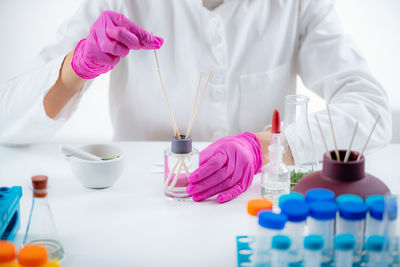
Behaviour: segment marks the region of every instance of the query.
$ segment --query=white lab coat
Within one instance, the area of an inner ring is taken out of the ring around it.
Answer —
[[[379,83],[371,76],[364,58],[348,36],[343,33],[331,0],[227,0],[213,11],[206,9],[201,0],[101,0],[84,2],[75,15],[62,26],[58,33],[58,42],[47,47],[41,52],[33,68],[0,87],[0,142],[30,142],[48,140],[63,124],[78,105],[79,99],[87,88],[70,101],[56,120],[46,117],[43,106],[43,97],[56,81],[65,55],[74,48],[78,41],[86,37],[92,24],[103,10],[116,10],[147,30],[164,38],[165,44],[158,52],[162,71],[173,111],[180,131],[185,133],[200,71],[215,70],[192,132],[194,141],[213,140],[228,135],[235,135],[244,131],[259,131],[271,121],[272,111],[277,108],[284,112],[284,95],[296,93],[296,73],[300,76],[306,86],[320,96],[330,101],[337,141],[339,148],[347,147],[355,121],[359,121],[360,125],[354,148],[360,150],[377,115],[382,117],[369,144],[371,150],[389,143],[391,136],[391,118],[387,95]],[[153,51],[133,51],[112,70],[110,86],[110,111],[116,140],[168,140],[173,134],[156,69]],[[305,134],[295,131],[288,140],[296,163],[308,161],[313,147],[301,148],[296,144],[304,143]],[[323,154],[324,148],[314,118],[309,118],[319,157]],[[333,148],[326,111],[321,111],[319,115],[329,146]]]

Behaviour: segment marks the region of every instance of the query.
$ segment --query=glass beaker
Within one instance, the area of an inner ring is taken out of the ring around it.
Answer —
[[[195,148],[192,147],[192,140],[189,136],[186,140],[183,134],[180,139],[173,137],[172,139],[170,148],[165,149],[164,154],[164,191],[165,195],[172,198],[181,199],[190,198],[191,196],[186,191],[187,186],[190,184],[188,179],[191,173],[199,167],[199,151]]]
[[[290,150],[295,161],[295,165],[288,165],[291,172],[291,180],[295,176],[299,177],[299,175],[305,174],[320,169],[312,134],[310,128],[308,118],[308,107],[309,97],[302,95],[289,95],[285,97],[285,110],[283,126],[283,138],[282,143],[284,147],[284,153],[289,153],[289,145],[294,148]]]
[[[52,214],[47,197],[47,185],[48,177],[43,175],[33,176],[32,180],[33,198],[31,211],[24,239],[24,245],[30,244],[35,245],[40,245],[46,248],[49,256],[49,260],[56,260],[54,259],[62,260],[64,256],[64,251],[62,245],[59,243],[56,229]]]

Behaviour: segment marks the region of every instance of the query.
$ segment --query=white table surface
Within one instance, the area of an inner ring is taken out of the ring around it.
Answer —
[[[236,236],[247,233],[247,224],[246,203],[249,199],[260,196],[260,183],[258,175],[250,189],[233,201],[223,204],[217,204],[214,199],[199,203],[174,201],[166,198],[163,193],[162,175],[151,173],[155,168],[153,164],[162,163],[162,150],[169,145],[165,142],[121,142],[116,144],[126,152],[125,170],[115,185],[107,189],[97,190],[84,188],[72,174],[67,163],[60,153],[58,144],[41,144],[24,147],[0,147],[0,186],[22,185],[23,189],[23,196],[20,202],[21,210],[21,226],[17,240],[23,236],[26,227],[32,196],[29,187],[31,175],[44,174],[49,175],[49,199],[55,221],[66,255],[63,266],[200,266],[236,266]],[[400,194],[400,172],[396,170],[399,164],[400,145],[391,145],[367,157],[366,170],[384,181],[395,194]],[[199,148],[204,148],[206,143],[194,144]]]

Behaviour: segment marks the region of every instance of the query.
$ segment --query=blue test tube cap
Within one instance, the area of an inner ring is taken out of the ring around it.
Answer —
[[[287,220],[287,216],[283,214],[280,214],[274,213],[270,211],[263,211],[258,214],[259,220],[259,225],[265,228],[271,229],[274,230],[282,230],[285,226],[285,224]]]
[[[288,221],[293,222],[301,222],[306,220],[309,213],[309,209],[308,206],[304,200],[293,199],[289,199],[284,202],[281,207],[281,212],[287,216]]]
[[[279,197],[279,208],[281,208],[283,203],[288,200],[292,199],[305,200],[305,198],[302,194],[295,192],[290,192],[289,194],[285,194]]]
[[[334,192],[328,189],[322,188],[315,188],[307,191],[306,194],[305,198],[307,203],[311,203],[317,201],[333,201],[335,200],[335,196]]]
[[[397,216],[397,201],[394,199],[389,197],[385,199],[385,206],[387,215],[389,220],[394,221],[392,220],[396,220]]]
[[[356,202],[345,202],[340,205],[339,206],[339,213],[342,218],[349,220],[361,220],[365,219],[367,210],[367,206],[365,204]]]
[[[357,196],[359,195],[349,194],[344,194],[337,197],[336,200],[337,205],[339,205],[345,202],[357,202],[362,203],[364,202],[362,198],[363,197]]]
[[[371,235],[367,240],[367,245],[366,243],[367,249],[368,251],[372,251],[381,252],[384,248],[386,241],[385,243],[385,239],[383,236]]]
[[[322,236],[320,235],[309,235],[304,238],[304,248],[308,250],[320,250],[322,249],[324,245],[324,241]]]
[[[282,250],[286,250],[290,248],[291,242],[290,238],[284,235],[275,235],[277,236],[273,236],[272,240],[272,244],[271,245],[272,249]]]
[[[328,201],[318,201],[310,204],[309,207],[310,211],[309,212],[310,217],[311,217],[317,220],[330,220],[335,219],[337,210],[337,206],[334,202]]]
[[[382,220],[385,208],[385,204],[383,200],[377,200],[371,203],[370,202],[369,208],[369,212],[372,218],[376,219],[377,220]]]
[[[353,250],[355,247],[355,240],[354,235],[350,234],[341,234],[334,237],[334,248],[337,250]]]
[[[367,205],[368,209],[369,207],[373,202],[378,201],[384,201],[384,196],[382,195],[372,195],[368,196],[365,200],[365,204]]]

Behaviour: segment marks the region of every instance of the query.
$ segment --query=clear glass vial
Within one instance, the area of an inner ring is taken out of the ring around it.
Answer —
[[[62,246],[58,240],[58,236],[49,203],[47,197],[47,185],[48,177],[43,175],[38,176],[33,176],[32,180],[33,198],[31,211],[24,239],[24,245],[39,245],[44,246],[47,250],[50,261],[57,259],[61,261],[64,256],[64,251]]]
[[[289,170],[282,160],[283,147],[278,144],[273,144],[268,147],[270,154],[270,161],[262,168],[261,175],[262,184],[261,185],[261,196],[268,199],[272,200],[274,206],[278,206],[279,200],[281,196],[290,192],[290,174]]]
[[[195,148],[192,147],[192,140],[189,136],[186,140],[185,135],[181,135],[180,139],[173,137],[171,141],[171,147],[164,150],[164,192],[167,197],[178,199],[184,199],[192,197],[185,191],[189,183],[188,179],[191,173],[199,167],[199,151]]]

